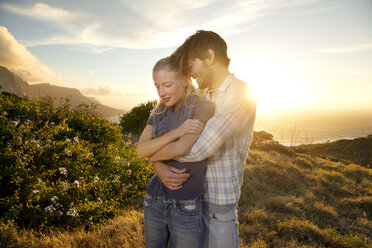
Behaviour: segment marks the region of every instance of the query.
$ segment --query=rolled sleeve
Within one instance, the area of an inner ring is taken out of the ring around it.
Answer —
[[[202,133],[187,155],[176,159],[181,162],[194,162],[203,160],[215,154],[218,150],[226,141],[230,137],[236,132],[237,132],[243,127],[247,125],[253,125],[256,111],[256,103],[253,99],[245,98],[240,101],[236,101],[232,104],[225,105],[217,114],[208,121]]]

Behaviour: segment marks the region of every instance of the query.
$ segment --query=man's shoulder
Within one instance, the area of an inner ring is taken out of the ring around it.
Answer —
[[[247,83],[235,77],[234,78],[231,82],[232,89],[249,89],[250,87],[251,86]]]
[[[232,79],[224,94],[226,99],[230,99],[234,101],[238,100],[239,99],[245,99],[250,97],[250,85],[243,81],[234,77],[233,81]]]

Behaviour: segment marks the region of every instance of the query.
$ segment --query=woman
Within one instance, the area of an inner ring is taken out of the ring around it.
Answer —
[[[138,143],[137,153],[140,158],[146,157],[156,161],[157,154],[167,151],[171,148],[172,157],[180,156],[188,152],[201,133],[205,122],[214,115],[215,105],[211,102],[200,99],[190,80],[179,71],[177,66],[173,66],[168,57],[158,61],[153,68],[153,80],[159,96],[159,103],[153,110]],[[174,160],[166,160],[167,164],[186,171],[190,176],[180,189],[171,190],[164,186],[156,174],[149,182],[144,202],[144,220],[146,247],[166,247],[170,237],[172,248],[185,247],[200,247],[202,239],[201,201],[205,168],[205,161],[190,163],[181,163]]]

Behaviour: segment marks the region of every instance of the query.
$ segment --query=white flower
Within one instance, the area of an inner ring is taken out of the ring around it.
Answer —
[[[39,191],[40,190],[36,189],[31,192],[35,194],[39,193]]]
[[[39,143],[40,142],[33,139],[31,141],[30,139],[30,144],[38,148],[40,147]]]
[[[80,216],[79,215],[75,209],[71,208],[67,211],[66,215],[74,217],[76,216]]]
[[[63,182],[61,186],[63,187],[61,188],[65,191],[68,190],[69,186],[68,182]]]
[[[115,156],[114,161],[115,162],[119,162],[120,161],[120,157],[119,156]]]
[[[52,205],[48,206],[43,209],[48,213],[52,213],[56,210],[54,206]]]
[[[76,180],[73,182],[73,186],[77,188],[79,188],[79,182],[80,181]]]
[[[63,212],[59,210],[57,213],[58,214],[58,218],[59,218],[63,216]]]
[[[94,182],[96,182],[100,180],[98,176],[96,176],[92,179],[94,179]]]
[[[67,171],[64,167],[60,167],[59,170],[62,175],[67,176]]]
[[[127,171],[128,175],[131,175],[132,172],[129,168]]]
[[[86,154],[85,157],[87,159],[88,159],[94,156],[94,154],[90,152]]]
[[[68,138],[66,138],[66,142],[70,143],[72,141]]]
[[[58,198],[59,197],[55,196],[51,198],[51,201],[55,204],[57,202]]]
[[[97,203],[94,204],[96,208],[97,207],[100,206],[103,202],[101,198],[99,197],[98,196]]]
[[[114,182],[119,182],[120,176],[121,175],[114,175]]]
[[[50,125],[53,126],[56,124],[54,122],[50,122]]]
[[[79,141],[79,140],[78,136],[76,136],[75,135],[74,140],[77,144]]]
[[[65,154],[70,157],[72,156],[72,154],[71,150],[70,150],[67,148],[65,148],[64,151]]]
[[[12,125],[17,126],[18,125],[18,121],[12,121],[12,123],[11,121]]]

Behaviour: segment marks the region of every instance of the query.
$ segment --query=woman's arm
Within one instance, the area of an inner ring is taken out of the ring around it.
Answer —
[[[194,134],[188,134],[183,136],[177,140],[171,143],[166,145],[153,155],[149,158],[150,162],[152,162],[173,159],[182,156],[188,153],[197,139],[199,138],[200,133]],[[214,115],[215,109],[215,103],[205,100],[201,100],[196,107],[194,111],[193,119],[199,123],[204,129],[205,123]]]
[[[152,162],[158,161],[167,160],[182,156],[188,153],[191,148],[200,135],[201,134],[186,134],[177,140],[166,145],[149,158],[149,161]],[[200,124],[204,126],[204,125],[199,119]]]
[[[147,125],[141,135],[137,147],[137,156],[142,159],[142,158],[149,157],[158,151],[166,145],[172,142],[185,135],[189,135],[191,134],[199,136],[203,129],[204,125],[202,125],[196,120],[190,120],[185,121],[182,125],[175,129],[157,138],[152,139],[152,125]]]

